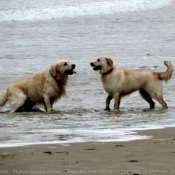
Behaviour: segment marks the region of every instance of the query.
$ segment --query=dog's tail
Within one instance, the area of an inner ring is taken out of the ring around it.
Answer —
[[[6,103],[8,99],[7,94],[6,92],[0,95],[0,106],[4,106]]]
[[[166,72],[155,72],[155,73],[157,76],[157,78],[163,81],[167,81],[171,78],[173,71],[173,67],[172,63],[168,61],[164,61],[164,63],[167,68]]]

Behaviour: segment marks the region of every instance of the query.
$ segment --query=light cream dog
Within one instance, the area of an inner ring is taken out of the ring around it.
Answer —
[[[66,86],[68,78],[68,75],[71,75],[76,72],[74,72],[75,66],[74,64],[70,64],[69,62],[65,60],[61,60],[54,64],[44,71],[38,73],[32,77],[27,78],[13,82],[8,88],[6,92],[0,95],[0,106],[4,106],[7,101],[9,101],[11,108],[10,112],[12,113],[18,111],[24,110],[29,111],[37,104],[44,105],[46,111],[48,112],[52,110],[53,104],[55,102],[62,96],[66,93]]]
[[[152,98],[156,99],[162,106],[164,108],[168,108],[167,104],[164,102],[163,97],[163,89],[161,81],[167,81],[171,78],[173,71],[173,67],[171,63],[172,62],[164,61],[164,63],[167,68],[167,72],[154,72],[147,70],[128,70],[120,68],[116,68],[114,67],[112,59],[108,57],[102,56],[100,56],[97,60],[97,61],[90,63],[94,70],[99,72],[101,75],[101,79],[103,86],[105,90],[108,94],[108,96],[106,100],[106,110],[110,110],[110,102],[113,97],[115,101],[114,105],[114,109],[118,110],[119,108],[122,97],[126,96],[135,91],[139,90],[140,94],[143,98],[145,100],[149,103],[151,109],[154,108],[155,104]]]

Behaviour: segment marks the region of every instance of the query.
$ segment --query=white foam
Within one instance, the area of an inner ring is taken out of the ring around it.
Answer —
[[[137,128],[137,126],[134,130],[134,128],[128,129],[123,128],[117,129],[86,129],[59,129],[35,130],[29,131],[25,133],[25,132],[20,133],[16,132],[13,129],[13,136],[14,137],[9,140],[3,141],[0,143],[0,147],[9,147],[26,146],[30,145],[51,144],[68,144],[72,143],[93,142],[114,142],[138,140],[148,139],[152,137],[150,136],[142,136],[138,135],[135,131],[135,129],[138,130],[144,130],[142,126],[142,128]],[[151,126],[147,128],[144,129],[157,129],[161,127],[155,127]],[[66,136],[66,139],[64,139],[60,140],[58,137],[59,135],[63,135],[63,137]],[[8,133],[11,135],[9,130]]]
[[[45,2],[42,4],[30,4],[30,6],[25,7],[25,4],[21,5],[15,7],[15,8],[10,6],[4,10],[0,10],[0,17],[1,15],[0,21],[12,21],[33,20],[42,20],[60,18],[69,18],[83,16],[96,15],[111,14],[127,12],[143,11],[150,10],[154,10],[170,4],[174,0],[115,0],[117,1],[110,0],[106,0],[101,2],[99,1],[94,1],[80,2],[76,3],[69,1],[64,2],[55,4],[55,2]],[[3,4],[1,4],[1,9],[3,9]],[[8,6],[8,4],[5,5]]]
[[[18,138],[22,140],[12,140],[0,143],[0,148],[7,147],[11,147],[26,146],[46,144],[58,144],[62,145],[74,143],[92,142],[107,142],[126,141],[139,140],[148,139],[152,137],[150,136],[144,136],[136,135],[136,132],[128,132],[128,133],[126,136],[125,134],[117,135],[117,138],[112,138],[110,132],[109,135],[110,136],[104,135],[104,139],[99,139],[99,135],[96,135],[96,137],[94,137],[91,135],[90,134],[88,138],[87,134],[86,137],[76,137],[65,140],[57,140],[45,141],[41,141],[41,139],[40,138],[37,142],[36,137],[36,135],[34,141],[32,138],[28,138],[28,140],[26,140],[23,138]],[[92,132],[91,134],[95,131],[90,131],[88,132]],[[52,133],[53,135],[56,133]],[[84,136],[83,132],[82,135]],[[47,135],[47,133],[44,134]],[[100,134],[99,132],[98,134]],[[34,137],[33,135],[32,137]],[[102,132],[103,134],[103,131]],[[42,135],[41,136],[42,138]]]

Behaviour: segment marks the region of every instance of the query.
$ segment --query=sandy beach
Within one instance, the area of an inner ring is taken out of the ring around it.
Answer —
[[[175,128],[165,128],[167,129],[148,130],[139,132],[138,134],[152,136],[151,139],[126,142],[98,143],[79,143],[71,144],[66,146],[60,145],[48,145],[28,146],[22,147],[4,148],[0,148],[0,174],[6,173],[7,174],[86,174],[134,174],[132,175],[140,174],[138,175],[147,174],[175,174]]]

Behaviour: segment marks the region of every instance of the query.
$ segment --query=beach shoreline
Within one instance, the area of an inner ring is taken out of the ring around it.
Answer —
[[[57,144],[49,145],[37,145],[20,147],[4,148],[0,148],[0,173],[6,172],[8,174],[20,174],[18,173],[27,174],[175,174],[174,162],[175,152],[175,126],[170,128],[160,129],[139,131],[138,134],[143,135],[152,136],[152,139],[130,141],[124,142],[96,142],[76,143],[70,144],[67,146]]]

